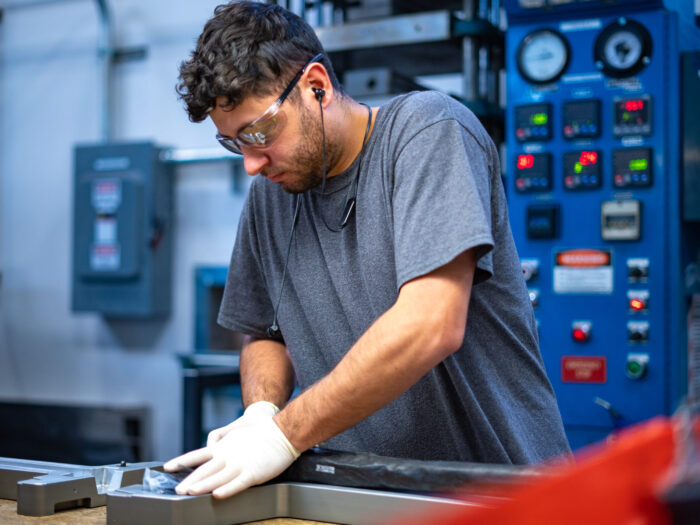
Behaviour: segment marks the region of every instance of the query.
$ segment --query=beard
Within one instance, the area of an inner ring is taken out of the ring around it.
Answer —
[[[300,124],[300,140],[296,147],[295,152],[289,163],[288,167],[282,170],[275,170],[278,172],[282,171],[290,175],[279,183],[286,192],[293,194],[303,193],[322,184],[324,175],[323,170],[323,146],[324,138],[320,115],[316,114],[300,104],[299,120]],[[336,164],[339,157],[339,149],[333,140],[329,140],[328,134],[326,134],[326,170],[329,171]],[[264,169],[261,174],[266,175]]]

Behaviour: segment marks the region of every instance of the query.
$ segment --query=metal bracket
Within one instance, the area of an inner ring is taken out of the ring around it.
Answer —
[[[472,499],[453,499],[392,492],[300,483],[278,483],[250,488],[230,498],[222,500],[214,499],[210,494],[199,496],[182,496],[170,494],[156,494],[144,491],[141,486],[133,486],[110,492],[107,496],[107,525],[114,525],[182,525],[194,522],[200,525],[228,525],[277,518],[289,518],[354,525],[378,522],[399,514],[431,513],[469,506],[480,507],[493,504],[495,500],[477,496]]]
[[[162,464],[157,462],[124,464],[120,465],[89,466],[6,458],[0,458],[0,499],[17,500],[17,514],[32,516],[44,516],[51,515],[57,510],[80,507],[90,508],[105,505],[107,491],[142,482],[145,468],[160,468]]]

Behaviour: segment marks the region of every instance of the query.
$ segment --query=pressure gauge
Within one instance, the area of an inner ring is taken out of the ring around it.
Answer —
[[[597,37],[594,48],[594,59],[596,67],[608,76],[617,78],[628,77],[639,72],[650,62],[652,50],[652,42],[650,34],[644,26],[637,22],[624,18],[620,18],[615,22],[605,27]]]
[[[517,54],[517,65],[521,75],[530,83],[539,84],[546,84],[554,81],[564,72],[568,64],[570,56],[569,45],[565,38],[556,31],[549,29],[540,29],[530,33],[521,41]]]

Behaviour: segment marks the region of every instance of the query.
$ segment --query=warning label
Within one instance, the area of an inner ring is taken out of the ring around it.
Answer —
[[[116,244],[96,244],[92,245],[90,256],[90,269],[97,271],[114,271],[119,269],[121,260],[120,245]]]
[[[576,356],[563,356],[561,363],[562,382],[573,383],[605,383],[607,379],[606,357]]]
[[[575,249],[556,252],[554,257],[553,284],[554,293],[567,294],[611,294],[613,290],[612,252],[608,250],[586,249]]]

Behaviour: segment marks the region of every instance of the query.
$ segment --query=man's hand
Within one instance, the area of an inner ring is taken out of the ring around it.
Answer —
[[[226,498],[251,486],[265,482],[280,474],[299,456],[299,452],[294,448],[272,418],[278,410],[271,403],[259,402],[248,407],[243,416],[225,427],[211,432],[206,447],[185,454],[171,460],[163,466],[166,471],[176,471],[184,467],[200,466],[176,487],[176,492],[181,495],[188,494],[195,495],[212,492],[215,498]]]

